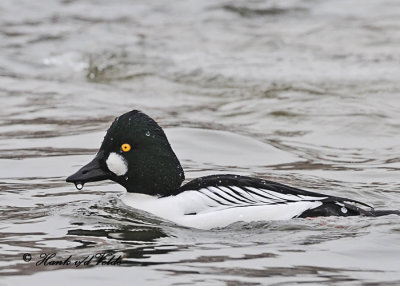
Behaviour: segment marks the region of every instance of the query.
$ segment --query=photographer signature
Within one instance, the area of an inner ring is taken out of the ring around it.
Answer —
[[[122,261],[122,255],[116,255],[112,253],[103,253],[99,253],[92,255],[88,255],[81,259],[73,259],[71,254],[69,257],[61,259],[56,257],[58,255],[55,253],[41,253],[39,257],[40,259],[36,262],[36,266],[44,266],[69,265],[77,267],[83,266],[96,265],[121,265]],[[32,255],[26,252],[23,256],[23,260],[26,262],[30,262],[32,259]]]

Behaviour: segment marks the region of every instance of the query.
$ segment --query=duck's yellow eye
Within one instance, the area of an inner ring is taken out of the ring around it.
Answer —
[[[121,150],[124,152],[128,152],[132,149],[131,148],[130,144],[126,143],[125,143],[121,145]]]

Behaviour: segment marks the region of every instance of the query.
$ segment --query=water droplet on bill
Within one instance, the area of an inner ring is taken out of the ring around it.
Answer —
[[[147,136],[150,136],[150,131],[148,131],[144,134]]]
[[[81,190],[83,189],[84,184],[82,183],[77,183],[76,181],[75,185],[76,189]]]

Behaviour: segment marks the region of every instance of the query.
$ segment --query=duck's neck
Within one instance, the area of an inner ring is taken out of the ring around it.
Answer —
[[[185,178],[183,169],[179,161],[168,143],[168,146],[163,146],[162,150],[151,150],[138,154],[139,158],[132,161],[133,163],[129,167],[128,176],[128,180],[125,178],[118,182],[126,188],[128,192],[135,193],[139,193],[151,195],[165,196],[175,194]],[[148,154],[146,156],[142,154]]]

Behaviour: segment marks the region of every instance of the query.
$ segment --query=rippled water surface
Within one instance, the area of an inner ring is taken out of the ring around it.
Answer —
[[[224,229],[206,231],[184,228],[123,206],[119,198],[125,192],[123,188],[110,182],[87,184],[81,192],[65,182],[66,177],[92,158],[113,118],[132,109],[140,109],[154,118],[164,127],[173,147],[185,168],[187,180],[214,173],[234,173],[265,178],[306,189],[363,201],[381,209],[400,209],[400,2],[395,0],[323,1],[122,1],[60,0],[28,1],[1,0],[0,5],[0,213],[0,285],[37,285],[54,281],[61,285],[66,277],[76,285],[115,285],[130,283],[138,285],[291,285],[295,283],[322,285],[400,285],[400,221],[398,216],[306,219],[246,224],[238,223]],[[59,260],[69,258],[76,260],[103,252],[122,256],[121,266],[70,265],[36,266],[40,254],[55,252]],[[32,261],[24,262],[23,253],[30,253]]]

